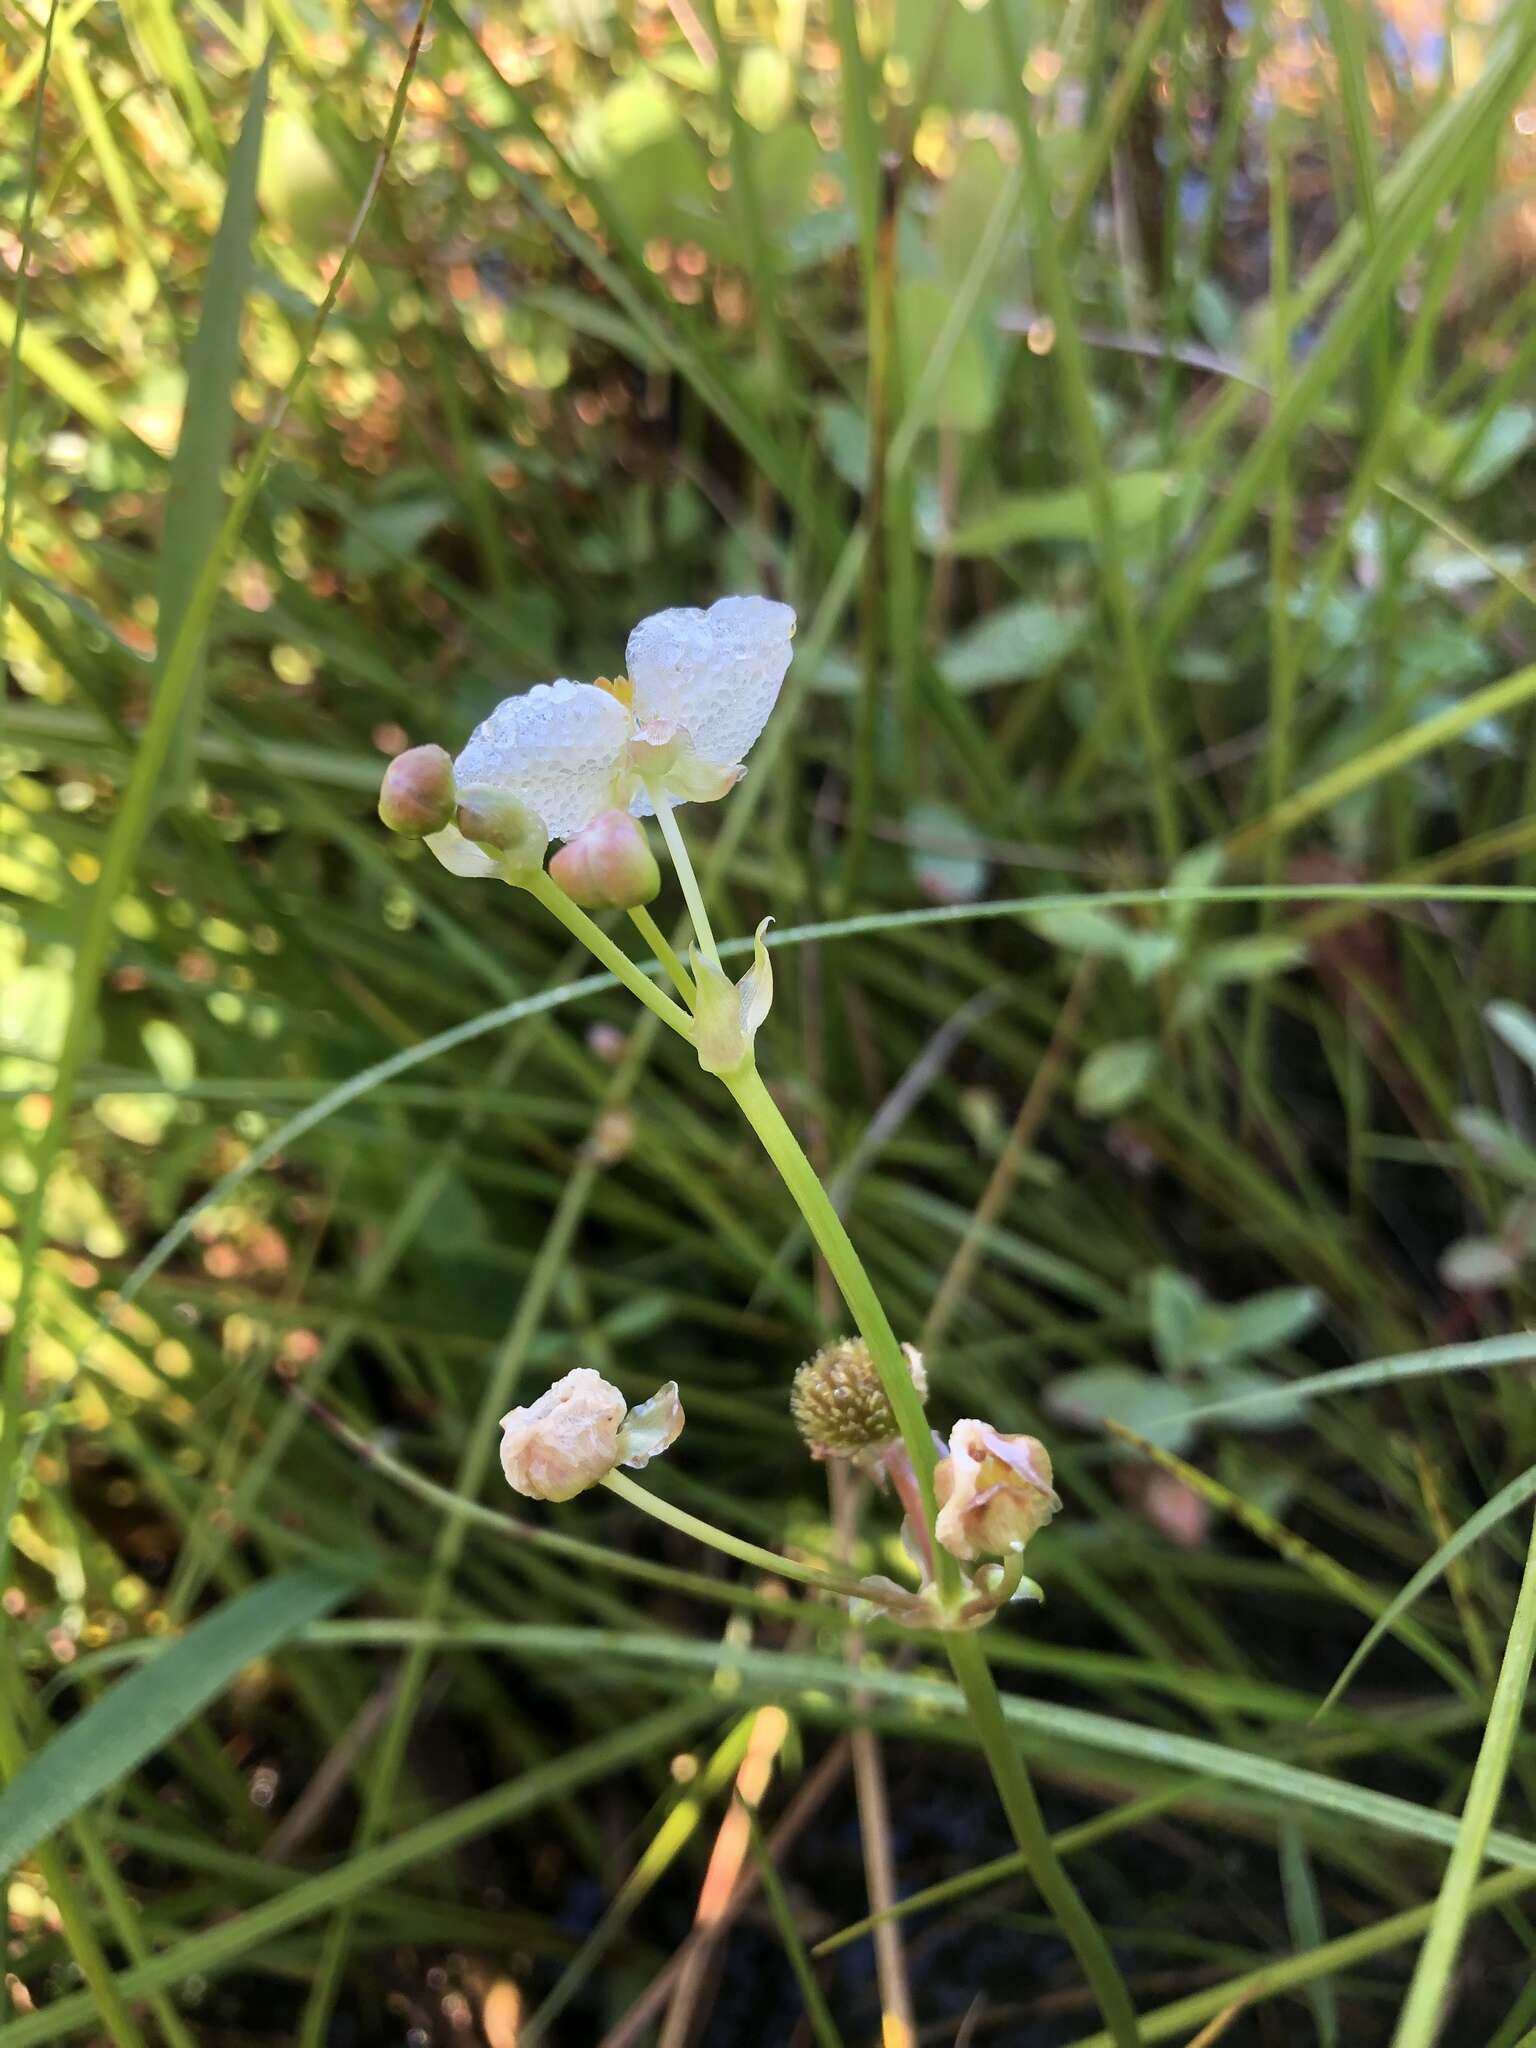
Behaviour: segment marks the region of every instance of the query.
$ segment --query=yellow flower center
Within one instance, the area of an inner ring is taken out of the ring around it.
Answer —
[[[633,711],[634,686],[631,680],[622,676],[617,678],[600,677],[595,679],[595,686],[614,697],[626,710]]]

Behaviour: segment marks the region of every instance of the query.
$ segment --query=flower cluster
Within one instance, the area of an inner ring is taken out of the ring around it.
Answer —
[[[717,800],[741,779],[744,760],[774,706],[789,665],[795,614],[787,605],[758,597],[727,597],[708,608],[666,610],[641,621],[627,641],[627,676],[584,683],[561,679],[504,699],[477,728],[455,761],[439,747],[415,747],[391,762],[380,799],[380,814],[389,829],[422,838],[440,862],[457,876],[512,879],[539,867],[551,839],[572,843],[551,865],[551,874],[579,903],[628,907],[654,897],[659,879],[640,831],[628,822],[686,802]]]
[[[947,1442],[934,1438],[941,1455],[933,1479],[938,1511],[931,1538],[969,1569],[966,1596],[958,1606],[947,1606],[935,1595],[933,1550],[919,1487],[893,1409],[864,1339],[844,1338],[824,1346],[795,1375],[789,1400],[793,1419],[814,1459],[850,1459],[895,1490],[905,1511],[908,1542],[925,1580],[915,1593],[884,1577],[865,1580],[869,1609],[899,1620],[938,1626],[976,1626],[1012,1598],[1043,1596],[1023,1575],[1021,1558],[1026,1544],[1061,1508],[1046,1447],[1032,1436],[1004,1434],[976,1417],[957,1421]],[[927,1379],[921,1355],[910,1345],[902,1346],[918,1397],[927,1401]]]

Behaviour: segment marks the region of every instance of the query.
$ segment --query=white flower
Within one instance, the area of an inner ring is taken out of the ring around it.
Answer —
[[[719,798],[741,777],[743,759],[767,722],[789,666],[795,615],[789,606],[759,597],[727,597],[706,610],[671,609],[642,620],[628,639],[628,678],[594,683],[552,682],[504,700],[475,731],[454,765],[458,785],[492,788],[534,811],[553,838],[566,841],[607,810],[618,809],[645,817],[661,806]],[[497,861],[451,824],[425,841],[450,872],[490,877],[501,872]]]
[[[680,1430],[684,1419],[675,1382],[669,1382],[647,1401],[628,1411],[623,1394],[590,1368],[573,1369],[529,1406],[515,1408],[502,1418],[501,1462],[508,1484],[524,1497],[562,1502],[599,1483],[621,1463],[637,1469],[668,1447]]]

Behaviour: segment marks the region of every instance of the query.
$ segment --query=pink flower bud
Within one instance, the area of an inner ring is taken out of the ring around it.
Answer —
[[[389,830],[413,837],[422,837],[441,830],[452,818],[456,801],[453,762],[444,748],[429,744],[409,749],[393,758],[384,774],[378,805],[379,817]]]
[[[550,860],[549,875],[575,903],[586,908],[633,908],[651,902],[661,889],[659,868],[640,823],[626,812],[612,810],[601,815],[567,842]]]

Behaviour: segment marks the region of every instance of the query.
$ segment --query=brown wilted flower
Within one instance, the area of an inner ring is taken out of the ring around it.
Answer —
[[[941,1462],[935,1475],[935,1492],[940,1505],[935,1525],[937,1541],[958,1558],[1003,1557],[1022,1548],[1060,1510],[1061,1502],[1054,1489],[1051,1459],[1044,1445],[1032,1436],[1003,1434],[984,1421],[972,1418],[956,1422],[949,1439],[949,1456]]]

